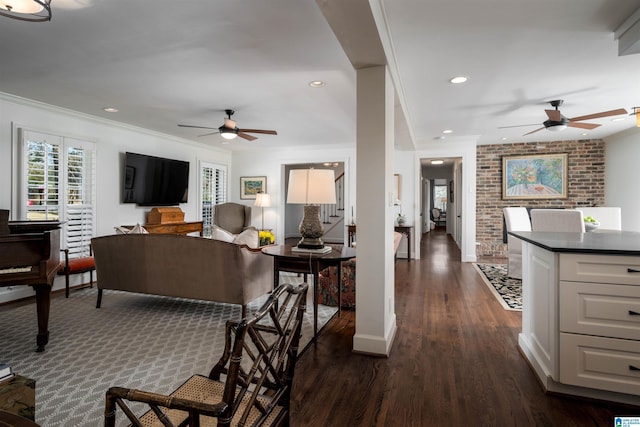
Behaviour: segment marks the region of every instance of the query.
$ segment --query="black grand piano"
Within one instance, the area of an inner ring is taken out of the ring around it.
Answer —
[[[8,221],[8,211],[0,209],[0,287],[7,286],[28,285],[32,286],[36,293],[36,303],[38,330],[37,339],[37,352],[44,351],[49,338],[48,326],[50,303],[50,295],[56,273],[60,266],[60,221]]]

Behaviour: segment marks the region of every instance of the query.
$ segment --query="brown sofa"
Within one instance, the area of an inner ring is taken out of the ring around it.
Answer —
[[[119,290],[149,294],[196,299],[242,305],[244,318],[247,303],[273,290],[273,260],[258,249],[251,249],[245,245],[198,237],[162,234],[126,234],[97,237],[92,239],[97,275],[98,297],[97,308],[101,305],[103,289]]]

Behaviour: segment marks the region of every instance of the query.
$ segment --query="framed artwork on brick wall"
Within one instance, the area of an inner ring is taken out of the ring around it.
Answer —
[[[517,199],[552,199],[567,198],[567,161],[568,157],[566,153],[538,155],[504,156],[502,160],[502,200]]]

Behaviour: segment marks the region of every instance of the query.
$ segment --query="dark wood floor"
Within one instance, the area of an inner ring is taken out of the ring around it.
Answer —
[[[504,310],[488,290],[470,263],[460,263],[460,254],[454,242],[441,229],[424,235],[421,244],[422,260],[409,262],[398,260],[395,265],[395,301],[398,329],[390,356],[386,358],[363,356],[351,352],[355,318],[354,312],[344,312],[341,319],[336,318],[322,331],[316,344],[309,347],[302,355],[297,366],[294,382],[291,426],[478,426],[482,425],[541,426],[613,426],[614,415],[639,416],[640,409],[545,394],[517,347],[517,336],[521,327],[521,313]]]

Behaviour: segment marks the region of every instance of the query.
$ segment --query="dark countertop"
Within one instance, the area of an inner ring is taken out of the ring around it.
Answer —
[[[616,231],[603,230],[592,232],[583,233],[571,232],[530,232],[516,231],[508,233],[527,242],[552,252],[602,254],[625,255],[640,256],[640,232]]]

